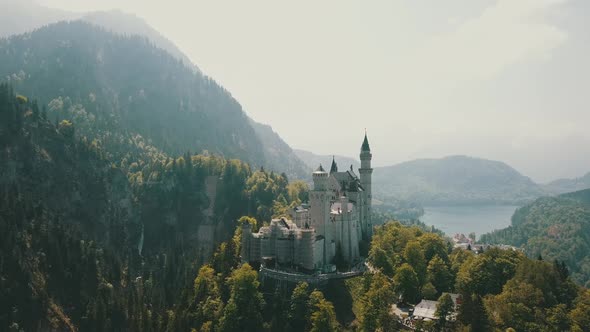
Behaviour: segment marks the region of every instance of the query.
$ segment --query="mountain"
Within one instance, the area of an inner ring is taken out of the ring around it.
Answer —
[[[27,23],[17,29],[5,23],[10,21],[0,21],[0,30],[6,32],[0,36],[20,32],[29,31],[60,19],[74,19],[78,17],[84,21],[103,28],[123,38],[130,38],[135,35],[146,39],[157,48],[164,50],[175,58],[180,60],[184,66],[192,69],[201,79],[208,80],[181,50],[175,45],[150,26],[142,19],[134,15],[124,13],[117,10],[101,12],[93,12],[85,14],[77,14],[46,8],[38,5],[31,1],[26,2],[10,1],[3,4],[9,10],[0,13],[0,18],[6,17]],[[303,171],[302,162],[290,151],[290,147],[275,133],[273,133],[271,128],[267,128],[263,125],[257,125],[246,116],[247,121],[252,129],[256,131],[255,137],[265,139],[259,140],[251,140],[254,144],[258,143],[265,158],[259,158],[258,154],[251,160],[256,160],[255,165],[265,166],[269,169],[286,173],[289,177],[298,179],[309,178],[309,173]],[[225,89],[221,94],[225,94],[222,98],[234,100]],[[34,13],[35,19],[28,19],[29,13]],[[219,153],[214,150],[210,152]],[[236,155],[225,155],[231,157]]]
[[[129,36],[136,35],[144,37],[156,46],[166,51],[176,58],[182,60],[183,63],[196,71],[200,71],[195,64],[172,42],[161,34],[142,19],[135,15],[125,13],[118,10],[91,12],[81,17],[82,20],[99,26],[115,33]]]
[[[173,43],[153,28],[142,19],[134,15],[125,13],[119,10],[103,11],[84,13],[76,13],[42,6],[31,0],[3,0],[0,4],[0,37],[7,37],[13,35],[21,34],[32,31],[41,27],[61,21],[80,19],[104,28],[113,33],[130,36],[137,35],[147,38],[156,46],[166,51],[178,59],[182,60],[184,64],[198,71],[198,69],[186,55]]]
[[[329,168],[332,162],[332,158],[335,158],[339,169],[349,169],[351,165],[357,174],[360,167],[360,162],[353,158],[342,156],[334,155],[336,156],[328,155],[318,155],[308,151],[304,150],[294,149],[294,153],[306,164],[308,169],[316,169],[320,164],[325,167]]]
[[[11,35],[20,34],[34,30],[45,25],[64,20],[69,20],[79,18],[81,14],[40,6],[33,0],[2,0],[0,3],[0,37],[7,37]]]
[[[518,204],[529,201],[546,194],[543,188],[505,163],[489,160],[463,156],[450,156],[439,159],[419,159],[384,167],[375,167],[373,174],[373,194],[379,207],[383,201],[384,206],[411,206],[411,210],[416,211],[408,214],[404,213],[398,216],[406,215],[419,216],[421,209],[420,205],[504,204]],[[324,155],[317,155],[308,151],[294,149],[295,154],[311,169],[321,164],[328,168],[332,161],[332,156]],[[339,168],[348,167],[352,164],[355,171],[361,166],[356,159],[340,156],[334,156]],[[393,210],[404,211],[408,209],[397,209]]]
[[[275,171],[284,172],[293,177],[301,175],[287,172],[291,165],[284,160],[268,160],[276,155],[276,144],[289,153],[286,144],[275,135],[264,141],[259,138],[260,130],[256,131],[238,102],[224,89],[211,79],[198,72],[187,69],[182,63],[142,38],[117,36],[95,26],[79,21],[54,24],[25,35],[16,36],[0,41],[0,75],[13,85],[16,92],[49,104],[48,114],[51,119],[71,119],[83,134],[103,145],[116,134],[136,135],[150,145],[167,154],[181,154],[187,151],[199,152],[206,151],[229,158],[238,158],[258,166],[277,165]]]
[[[581,177],[572,179],[559,179],[551,182],[542,186],[548,192],[554,194],[559,194],[576,191],[582,190],[590,188],[590,172],[585,175]]]
[[[373,177],[374,195],[380,197],[393,197],[408,201],[417,202],[423,205],[468,204],[514,204],[529,201],[543,195],[543,190],[529,178],[522,175],[516,170],[504,163],[500,162],[464,156],[450,156],[439,159],[420,159],[402,163],[392,166],[375,168]]]
[[[250,120],[250,123],[259,139],[264,145],[264,153],[268,168],[276,170],[281,170],[290,176],[296,179],[311,179],[311,173],[307,166],[298,156],[295,149],[294,150],[273,130],[271,126],[263,124]]]
[[[531,257],[537,257],[541,255],[545,260],[552,261],[556,259],[565,262],[570,269],[574,280],[586,286],[590,284],[590,258],[588,254],[590,250],[590,189],[564,194],[554,197],[543,197],[518,209],[513,215],[511,226],[502,230],[498,230],[482,236],[481,241],[487,243],[502,243],[524,248],[526,253]]]

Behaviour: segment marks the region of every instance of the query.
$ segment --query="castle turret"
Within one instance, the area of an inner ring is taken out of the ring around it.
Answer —
[[[371,207],[372,201],[372,190],[371,186],[373,169],[371,167],[371,162],[372,156],[366,132],[361,148],[360,156],[361,164],[361,168],[359,169],[361,185],[363,189],[362,197],[361,216],[361,225],[363,236],[369,239],[372,237]]]
[[[329,175],[324,169],[322,165],[320,163],[320,166],[312,174],[314,186],[314,191],[326,191],[327,189],[328,179]]]
[[[330,221],[330,205],[331,193],[328,189],[329,174],[320,166],[313,174],[314,189],[310,192],[311,214],[311,226],[316,230],[316,235],[324,238],[323,264],[327,264],[331,259],[333,255],[330,248],[330,245],[333,238],[332,233],[332,229]]]

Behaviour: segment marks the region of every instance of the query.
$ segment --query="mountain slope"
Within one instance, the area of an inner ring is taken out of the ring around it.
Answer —
[[[128,36],[137,35],[147,38],[156,46],[166,51],[178,59],[182,60],[184,64],[196,70],[199,70],[186,55],[179,50],[177,46],[153,28],[142,19],[134,15],[128,14],[118,10],[90,12],[88,13],[76,13],[42,6],[36,3],[32,0],[3,0],[0,4],[0,37],[7,37],[13,35],[29,32],[42,27],[46,25],[68,20],[75,20],[80,19],[104,28],[114,33]]]
[[[80,18],[81,14],[40,6],[33,0],[2,0],[0,3],[0,37],[7,37],[11,35],[20,34],[31,31],[48,24],[54,23],[58,21]]]
[[[339,169],[343,170],[345,169],[349,169],[352,164],[354,171],[358,173],[358,168],[360,168],[360,162],[353,158],[342,156],[337,155],[333,156],[329,155],[318,155],[308,151],[297,149],[293,149],[294,153],[305,163],[308,169],[315,169],[321,164],[325,167],[329,168],[332,162],[332,158],[334,157],[338,165]]]
[[[375,168],[373,180],[375,195],[383,197],[393,197],[426,205],[449,204],[478,204],[482,203],[511,204],[522,202],[541,196],[543,192],[541,188],[531,180],[504,163],[500,162],[463,156],[452,156],[439,159],[420,159],[402,163],[392,166]]]
[[[291,147],[273,130],[271,126],[255,122],[251,119],[250,123],[263,145],[264,152],[267,168],[284,172],[289,176],[295,179],[308,179],[312,176],[306,164],[302,161]]]
[[[569,179],[559,179],[551,182],[543,186],[547,192],[555,194],[559,194],[587,189],[590,188],[590,172],[579,178]]]
[[[209,78],[190,70],[163,50],[155,47],[145,40],[137,37],[119,37],[87,23],[76,21],[51,25],[28,34],[0,41],[0,77],[6,78],[17,92],[50,104],[48,114],[51,119],[66,119],[74,121],[84,134],[93,139],[100,133],[109,131],[120,134],[134,134],[142,136],[157,148],[169,154],[181,154],[187,151],[207,151],[231,158],[238,158],[259,165],[264,165],[264,155],[261,143],[238,102],[225,90]]]
[[[115,33],[129,36],[134,35],[142,36],[150,40],[156,46],[166,51],[176,58],[181,60],[186,65],[196,71],[200,71],[193,63],[176,45],[153,28],[142,19],[134,15],[125,13],[118,10],[91,12],[81,17],[82,20],[99,26]]]
[[[582,284],[588,285],[590,281],[590,258],[588,254],[590,250],[590,189],[589,189],[553,197],[542,197],[516,211],[512,218],[512,225],[507,228],[483,235],[480,241],[488,243],[500,243],[523,247],[529,256],[534,257],[541,255],[546,260],[552,261],[556,259],[565,262],[572,272],[573,279]]]

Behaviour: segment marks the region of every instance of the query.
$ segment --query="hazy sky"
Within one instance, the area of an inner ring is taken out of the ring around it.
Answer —
[[[533,179],[541,181],[582,175],[590,170],[590,0],[521,0],[293,1],[250,1],[40,0],[46,6],[79,11],[117,8],[138,15],[174,42],[206,73],[226,87],[239,101],[247,113],[257,121],[270,124],[291,146],[319,153],[357,156],[365,126],[368,131],[376,165],[384,165],[420,157],[438,157],[451,154],[464,154],[505,161]]]

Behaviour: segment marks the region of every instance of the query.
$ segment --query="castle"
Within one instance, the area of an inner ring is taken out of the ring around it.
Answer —
[[[361,166],[356,175],[351,164],[350,170],[340,171],[334,159],[328,173],[321,165],[313,174],[313,188],[309,194],[309,203],[301,205],[290,212],[290,220],[286,218],[273,219],[268,226],[261,227],[257,233],[252,233],[252,226],[248,223],[242,224],[241,255],[243,261],[261,263],[271,261],[276,265],[306,272],[335,272],[335,260],[338,259],[350,265],[360,262],[359,245],[361,241],[370,241],[373,229],[371,221],[371,182],[372,174],[371,161],[372,157],[366,132],[360,154]]]

